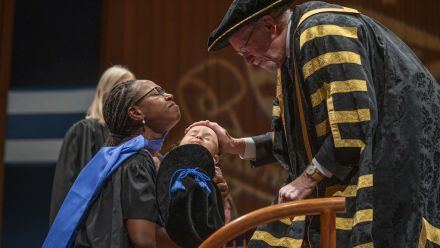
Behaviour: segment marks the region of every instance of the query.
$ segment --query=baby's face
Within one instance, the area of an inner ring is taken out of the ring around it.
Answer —
[[[214,155],[218,155],[218,141],[216,133],[211,129],[205,126],[195,126],[188,131],[180,143],[180,145],[191,144],[198,144],[203,146],[208,149],[208,150],[214,158]]]

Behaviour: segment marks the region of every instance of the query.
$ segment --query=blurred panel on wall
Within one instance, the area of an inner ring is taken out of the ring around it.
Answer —
[[[180,139],[186,126],[195,121],[207,119],[218,122],[230,131],[233,136],[241,136],[261,134],[270,130],[270,116],[271,102],[275,92],[275,76],[247,65],[241,59],[231,48],[212,53],[207,52],[207,37],[221,20],[231,1],[203,0],[169,1],[150,1],[138,0],[126,1],[108,0],[103,2],[101,52],[101,70],[113,64],[127,64],[139,78],[150,79],[157,82],[174,95],[181,108],[183,116],[179,125],[170,134],[166,148]],[[440,9],[440,3],[434,0],[418,1],[409,1],[387,0],[369,1],[346,0],[333,2],[356,8],[387,26],[411,46],[420,58],[436,77],[440,80],[440,20],[436,10]],[[225,155],[222,161],[223,170],[231,188],[232,195],[236,201],[241,214],[269,204],[275,194],[284,181],[287,174],[276,164],[252,170],[249,163],[233,157]]]
[[[40,247],[48,230],[49,207],[54,167],[65,132],[71,125],[85,116],[85,112],[93,97],[95,87],[99,77],[99,58],[101,19],[101,0],[69,0],[65,1],[47,0],[35,1],[15,0],[14,23],[10,37],[12,42],[11,50],[10,87],[6,98],[1,99],[7,101],[6,111],[7,117],[5,135],[5,178],[4,183],[5,187],[3,213],[4,213],[2,247]]]

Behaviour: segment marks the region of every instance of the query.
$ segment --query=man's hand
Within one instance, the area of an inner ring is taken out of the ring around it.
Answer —
[[[308,176],[307,176],[304,171],[300,176],[290,183],[286,185],[279,190],[279,196],[278,201],[279,203],[296,200],[300,200],[305,198],[308,195],[313,192],[314,189],[317,184],[317,182]]]
[[[187,133],[192,127],[201,125],[206,126],[210,128],[216,133],[220,147],[222,148],[223,152],[236,155],[241,154],[243,154],[245,150],[245,143],[243,139],[235,138],[229,135],[228,131],[222,127],[218,124],[218,123],[207,120],[206,121],[202,121],[196,122],[192,124],[188,127],[186,128],[185,133]]]

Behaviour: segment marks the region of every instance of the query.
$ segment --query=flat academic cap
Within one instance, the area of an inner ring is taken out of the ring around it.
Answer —
[[[220,191],[212,180],[215,175],[215,168],[212,156],[206,148],[197,144],[186,144],[178,147],[168,153],[163,159],[160,165],[157,176],[156,187],[157,197],[161,218],[170,238],[180,246],[187,248],[196,248],[208,237],[214,232],[223,226],[225,221],[223,204],[223,200]]]
[[[210,35],[208,39],[208,51],[214,51],[219,50],[229,45],[228,39],[232,34],[238,30],[243,26],[248,23],[268,13],[276,8],[282,6],[289,5],[295,0],[234,0],[230,6],[228,10],[223,19],[219,25]]]

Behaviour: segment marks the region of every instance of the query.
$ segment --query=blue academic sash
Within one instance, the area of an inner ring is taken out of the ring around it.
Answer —
[[[127,159],[145,147],[149,147],[149,143],[154,143],[149,141],[140,135],[116,147],[102,147],[99,151],[85,167],[80,173],[72,186],[65,199],[51,227],[42,248],[63,247],[69,247],[75,238],[78,226],[95,198],[100,192],[103,184],[120,165]]]

